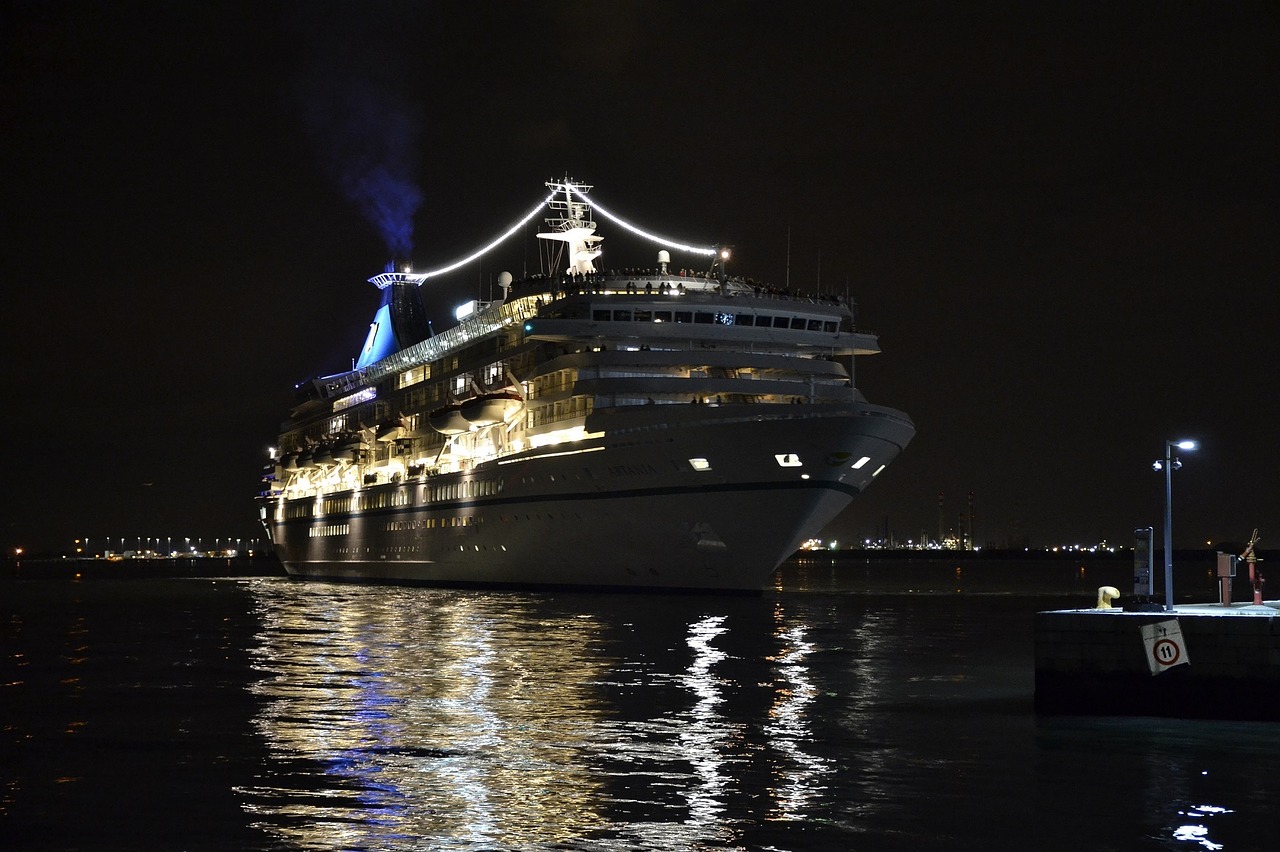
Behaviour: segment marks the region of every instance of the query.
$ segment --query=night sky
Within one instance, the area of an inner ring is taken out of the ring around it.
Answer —
[[[0,11],[0,198],[3,205],[4,521],[5,552],[68,549],[76,537],[260,537],[252,495],[296,382],[350,367],[378,301],[370,283],[399,243],[420,270],[457,260],[505,229],[545,194],[544,180],[567,175],[595,186],[594,198],[639,225],[692,243],[733,243],[738,273],[782,284],[796,288],[851,292],[885,352],[859,362],[859,384],[872,401],[906,410],[919,427],[914,444],[828,531],[844,541],[888,529],[900,539],[930,534],[955,525],[972,491],[978,544],[1130,543],[1134,526],[1161,526],[1164,478],[1150,469],[1168,437],[1202,441],[1174,477],[1175,544],[1186,547],[1262,534],[1262,547],[1280,545],[1280,440],[1277,436],[1277,53],[1280,13],[1275,3],[405,3],[401,4],[7,2]],[[497,272],[536,266],[536,241],[527,238],[431,287],[437,331],[453,304],[486,292]],[[650,265],[655,249],[633,247],[605,222],[605,266]]]

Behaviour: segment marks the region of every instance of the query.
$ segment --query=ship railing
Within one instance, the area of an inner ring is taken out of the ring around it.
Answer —
[[[360,387],[372,385],[395,373],[437,360],[446,353],[504,327],[523,322],[537,315],[537,305],[523,298],[493,307],[461,321],[457,326],[412,345],[378,362],[327,381],[325,387],[328,396],[344,395]]]
[[[582,275],[537,275],[515,282],[512,290],[522,296],[545,295],[551,298],[579,295],[660,295],[677,297],[686,293],[704,293],[823,305],[843,306],[852,309],[851,300],[840,294],[803,291],[772,287],[749,279],[732,276],[726,279],[723,289],[717,277],[691,272],[663,272],[646,270],[610,270]]]

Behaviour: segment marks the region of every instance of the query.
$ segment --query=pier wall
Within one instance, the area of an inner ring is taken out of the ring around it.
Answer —
[[[1035,707],[1041,713],[1105,715],[1144,715],[1201,718],[1280,720],[1280,603],[1261,607],[1179,606],[1172,611],[1128,612],[1118,609],[1077,610],[1042,612],[1035,615]],[[1167,631],[1172,638],[1159,639]]]

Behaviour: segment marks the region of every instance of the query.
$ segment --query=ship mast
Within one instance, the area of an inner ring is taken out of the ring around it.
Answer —
[[[565,272],[571,275],[584,275],[596,272],[592,261],[601,255],[600,244],[603,238],[595,234],[596,223],[590,219],[591,207],[585,201],[573,199],[575,191],[579,196],[585,196],[593,187],[575,183],[567,177],[562,182],[550,181],[545,184],[554,193],[547,203],[549,208],[560,215],[547,218],[546,222],[551,231],[538,233],[537,238],[563,242],[568,251],[568,260]],[[562,190],[564,195],[563,200],[557,197]]]

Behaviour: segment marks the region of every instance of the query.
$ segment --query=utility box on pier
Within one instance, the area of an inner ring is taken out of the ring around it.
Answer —
[[[1237,575],[1237,568],[1239,560],[1238,556],[1231,554],[1217,553],[1217,569],[1216,576],[1220,579],[1234,579]]]

